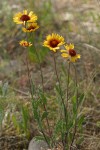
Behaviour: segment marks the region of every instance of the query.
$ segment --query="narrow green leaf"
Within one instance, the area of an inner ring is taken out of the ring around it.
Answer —
[[[4,110],[2,106],[0,104],[0,124],[1,126],[4,116]]]
[[[57,134],[61,132],[63,131],[61,130],[65,130],[65,122],[64,124],[63,120],[58,120],[56,124],[54,129],[54,133]]]
[[[39,141],[43,140],[44,141],[45,140],[44,136],[36,136],[35,135],[34,140]]]
[[[77,140],[76,144],[77,142],[77,145],[82,145],[80,144],[84,141],[84,137],[82,136]]]
[[[39,94],[41,102],[46,105],[47,103],[47,98],[43,92],[41,91],[39,91]]]
[[[17,120],[16,116],[14,115],[13,114],[12,119],[13,123],[18,132],[20,131],[20,126],[18,121]]]
[[[77,100],[76,96],[73,96],[72,99],[73,111],[74,116],[76,116],[77,112]]]
[[[24,127],[24,129],[27,130],[28,121],[29,117],[28,109],[26,107],[22,107],[22,111],[23,121],[24,125],[23,123]]]
[[[79,127],[81,127],[83,122],[84,122],[84,118],[86,117],[82,116],[79,116],[81,117],[77,119],[78,121],[77,122]]]
[[[85,97],[84,93],[82,94],[81,95],[78,100],[78,105],[79,105],[83,102]]]
[[[74,124],[73,125],[73,120],[71,119],[68,124],[68,128],[67,126],[68,131],[72,128]]]
[[[45,119],[48,115],[48,112],[43,112],[41,119],[41,121]]]

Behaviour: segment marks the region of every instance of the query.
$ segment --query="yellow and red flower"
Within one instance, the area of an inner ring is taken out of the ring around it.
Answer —
[[[53,33],[52,34],[47,36],[45,42],[44,40],[43,46],[47,47],[51,50],[55,52],[60,48],[60,46],[64,44],[64,38],[61,36],[57,34]]]
[[[38,23],[29,23],[27,27],[22,28],[23,31],[26,32],[33,32],[39,28],[40,27],[36,24]]]
[[[36,21],[37,19],[36,13],[35,15],[32,10],[31,12],[30,10],[29,14],[27,10],[22,11],[24,12],[20,12],[14,15],[16,16],[13,17],[13,21],[18,24],[25,24],[27,22],[31,22],[31,23]]]
[[[65,50],[61,50],[62,54],[60,55],[65,58],[69,59],[70,62],[76,62],[77,59],[80,59],[80,54],[77,54],[75,50],[74,49],[74,44],[68,44],[70,45],[65,45]]]
[[[24,41],[26,40],[21,40],[19,43],[20,45],[24,47],[28,47],[32,46],[32,43],[30,42]]]

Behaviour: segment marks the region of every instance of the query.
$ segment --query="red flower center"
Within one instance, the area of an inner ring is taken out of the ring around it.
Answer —
[[[76,51],[72,49],[69,50],[69,55],[72,57],[76,56]]]
[[[29,44],[24,42],[23,45],[24,46],[28,46]]]
[[[26,29],[28,30],[35,29],[35,26],[30,26]]]
[[[60,41],[58,41],[54,39],[55,40],[51,40],[50,42],[50,46],[54,48],[54,47],[58,47],[57,46],[59,42]]]
[[[31,20],[29,19],[31,18],[27,15],[22,15],[20,19],[20,20],[24,22],[25,21]]]

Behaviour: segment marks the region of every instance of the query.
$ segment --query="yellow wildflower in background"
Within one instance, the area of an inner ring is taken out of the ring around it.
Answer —
[[[80,59],[80,54],[77,54],[75,50],[74,49],[74,44],[68,44],[70,45],[65,45],[65,50],[61,50],[62,53],[61,56],[70,60],[70,62],[74,62],[78,59]]]
[[[28,14],[27,10],[22,11],[24,12],[20,12],[14,15],[16,16],[13,17],[13,21],[18,24],[25,24],[27,22],[31,22],[31,23],[36,21],[37,20],[37,16],[32,12],[34,11],[30,11]]]
[[[39,28],[40,27],[36,24],[38,23],[29,23],[27,27],[26,28],[22,28],[23,31],[26,32],[33,32]]]
[[[20,45],[24,47],[28,47],[32,46],[32,43],[30,42],[24,41],[26,40],[21,40],[19,43]]]
[[[47,36],[45,42],[44,40],[43,46],[47,47],[51,50],[55,52],[59,49],[60,46],[64,44],[64,38],[61,36],[57,34],[53,33],[52,34]]]

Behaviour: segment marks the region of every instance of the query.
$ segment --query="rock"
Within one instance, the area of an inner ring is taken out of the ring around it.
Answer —
[[[29,144],[28,150],[48,150],[49,148],[46,142],[42,140],[41,141],[37,141],[33,139],[32,139]]]

